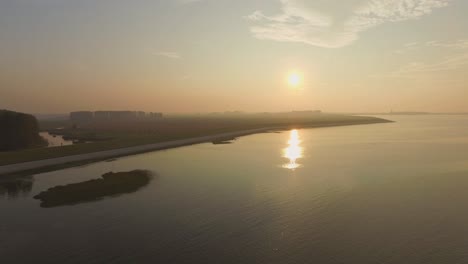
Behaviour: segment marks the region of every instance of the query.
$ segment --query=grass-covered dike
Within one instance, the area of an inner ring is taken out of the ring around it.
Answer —
[[[98,138],[106,138],[110,140],[96,141],[91,143],[49,148],[34,148],[16,151],[0,152],[0,166],[63,157],[138,146],[219,134],[261,128],[289,129],[294,128],[311,128],[379,123],[391,122],[377,117],[354,116],[331,114],[314,114],[310,115],[292,114],[257,114],[255,115],[244,115],[237,117],[209,117],[205,116],[199,117],[195,116],[185,117],[168,117],[156,122],[118,123],[114,124],[104,123],[95,124],[91,127],[85,127],[78,129],[66,129],[66,133],[72,133],[76,136],[93,134]],[[51,124],[46,128],[51,129],[61,124]]]

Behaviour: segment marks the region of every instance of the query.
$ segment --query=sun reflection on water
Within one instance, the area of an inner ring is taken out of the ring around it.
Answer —
[[[290,136],[288,142],[288,147],[286,147],[283,151],[283,157],[289,159],[289,163],[283,165],[283,168],[294,170],[300,167],[302,165],[297,163],[297,159],[302,158],[303,153],[303,149],[300,145],[301,141],[299,135],[298,130],[295,129],[290,131]]]

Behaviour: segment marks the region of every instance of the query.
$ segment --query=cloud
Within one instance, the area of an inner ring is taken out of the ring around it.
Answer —
[[[447,54],[447,55],[433,62],[412,62],[402,66],[398,69],[383,77],[413,77],[417,75],[422,74],[451,71],[460,69],[464,67],[468,66],[468,40],[462,39],[463,40],[449,41],[433,41],[418,43],[410,43],[403,46],[405,47],[395,53],[405,53],[419,51],[427,53],[432,53],[432,49],[437,49],[438,51],[442,51]]]
[[[162,52],[155,52],[154,55],[164,57],[171,59],[180,59],[183,57],[180,54],[176,52],[171,52],[166,51]]]
[[[257,11],[246,17],[252,24],[250,30],[253,36],[259,39],[286,42],[297,42],[325,48],[337,48],[349,45],[359,38],[360,33],[385,23],[396,22],[419,18],[429,14],[435,9],[447,6],[451,0],[347,0],[345,4],[340,0],[327,0],[327,5],[334,4],[342,9],[325,12],[319,10],[324,6],[323,0],[312,3],[303,0],[280,0],[281,6],[281,13],[271,16],[266,15],[261,11]]]
[[[456,49],[468,49],[468,40],[458,40],[454,42],[453,42],[431,41],[426,43],[425,45],[431,47],[447,48]]]
[[[446,71],[456,70],[468,65],[468,53],[461,53],[463,54],[458,54],[446,57],[440,61],[430,63],[420,62],[414,62],[406,65],[402,67],[398,70],[393,73],[400,76],[407,75],[412,75],[420,73],[426,73]]]
[[[424,48],[430,48],[447,49],[455,51],[458,50],[468,49],[468,39],[460,39],[462,40],[450,41],[438,41],[418,42],[414,42],[405,44],[402,48],[394,51],[395,54],[403,54],[420,50]]]
[[[179,3],[184,4],[188,4],[198,2],[204,1],[202,0],[178,0]]]

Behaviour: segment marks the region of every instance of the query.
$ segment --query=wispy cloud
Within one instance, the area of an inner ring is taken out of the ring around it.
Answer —
[[[439,61],[435,62],[428,63],[424,62],[416,62],[410,63],[401,67],[401,68],[396,71],[392,73],[392,75],[403,76],[413,76],[414,74],[423,73],[439,72],[444,71],[456,70],[468,65],[468,53],[459,54],[448,56]]]
[[[468,39],[461,39],[463,40],[449,41],[436,41],[418,42],[414,42],[405,44],[402,48],[399,49],[394,51],[394,53],[399,54],[404,54],[409,52],[413,52],[425,48],[438,48],[449,49],[454,51],[459,50],[468,49]]]
[[[172,52],[164,51],[162,52],[158,52],[152,53],[157,56],[164,57],[171,59],[180,59],[183,57],[177,52]]]
[[[272,40],[286,42],[296,42],[303,43],[320,47],[333,48],[337,48],[349,45],[359,38],[359,34],[369,29],[385,23],[403,21],[413,19],[417,19],[425,15],[432,13],[434,9],[440,8],[448,5],[451,0],[367,0],[369,1],[350,0],[344,5],[341,0],[336,4],[340,6],[344,6],[349,9],[339,14],[329,13],[328,15],[320,10],[320,3],[313,4],[304,0],[279,0],[282,6],[280,14],[270,16],[266,15],[261,11],[257,11],[246,17],[254,24],[249,28],[254,37],[261,39]]]
[[[453,42],[433,41],[432,41],[425,43],[426,46],[435,47],[447,48],[456,49],[468,49],[468,40],[466,39],[462,40],[458,40]]]
[[[463,40],[449,41],[432,41],[406,44],[403,48],[397,51],[397,53],[405,53],[417,51],[431,52],[431,49],[436,49],[443,52],[447,55],[435,61],[429,62],[424,62],[418,61],[409,63],[392,72],[384,76],[389,77],[414,77],[420,74],[443,72],[457,70],[468,66],[468,40],[464,39]]]
[[[202,0],[177,0],[179,3],[184,4],[188,4],[198,2],[204,1]]]

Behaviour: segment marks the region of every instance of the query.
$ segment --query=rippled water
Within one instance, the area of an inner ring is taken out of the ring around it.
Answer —
[[[227,263],[468,263],[468,116],[386,116],[398,123],[300,130],[248,136],[226,145],[203,144],[160,152],[155,152],[22,178],[0,181],[0,263],[9,263]],[[137,169],[150,170],[157,175],[147,186],[135,192],[101,200],[67,206],[44,208],[31,197],[51,187],[94,179],[109,171],[128,171]]]

